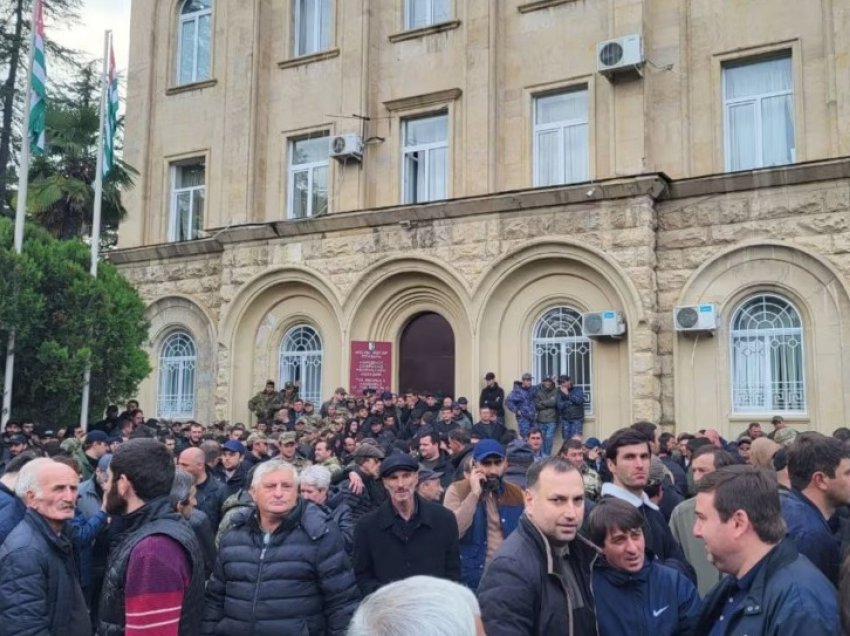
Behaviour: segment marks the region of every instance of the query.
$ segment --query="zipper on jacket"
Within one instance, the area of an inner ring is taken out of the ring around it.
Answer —
[[[255,616],[256,608],[256,604],[259,592],[260,582],[262,579],[262,574],[265,556],[270,542],[271,536],[270,532],[265,532],[263,536],[263,546],[260,553],[259,564],[257,579],[255,583],[255,590],[252,605],[252,615]]]

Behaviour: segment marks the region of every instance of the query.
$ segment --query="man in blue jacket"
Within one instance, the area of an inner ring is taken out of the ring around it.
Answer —
[[[596,505],[590,514],[587,525],[589,539],[601,548],[604,558],[597,561],[593,576],[593,588],[600,636],[618,636],[622,634],[653,636],[685,636],[693,634],[700,609],[699,593],[693,583],[681,573],[656,561],[651,553],[647,555],[643,533],[643,514],[633,506],[617,498],[607,498]]]
[[[800,435],[788,449],[788,469],[792,490],[781,495],[782,513],[788,529],[788,534],[795,542],[800,553],[804,555],[837,587],[841,558],[840,543],[827,523],[838,508],[850,503],[850,449],[837,439],[813,432],[808,432]]]
[[[529,432],[535,423],[537,411],[534,403],[532,381],[532,375],[527,372],[522,374],[520,382],[514,382],[513,388],[505,400],[505,407],[515,415],[520,435],[524,440],[528,438]]]
[[[735,465],[721,468],[704,476],[697,484],[694,535],[702,538],[713,561],[720,571],[728,574],[706,597],[695,633],[715,636],[757,634],[768,636],[833,636],[840,633],[836,590],[816,567],[798,551],[792,539],[786,537],[786,528],[781,513],[777,482],[774,474],[753,466]]]

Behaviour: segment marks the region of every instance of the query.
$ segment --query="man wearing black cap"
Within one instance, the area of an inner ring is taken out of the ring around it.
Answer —
[[[425,500],[416,493],[419,464],[409,454],[397,453],[386,458],[381,465],[380,475],[390,498],[376,510],[366,515],[356,524],[354,540],[354,567],[360,589],[365,596],[387,583],[417,575],[428,575],[460,582],[460,563],[457,525],[453,514],[442,506]]]
[[[479,400],[479,408],[487,407],[492,410],[500,421],[504,421],[505,410],[504,409],[504,397],[505,399],[504,389],[498,385],[494,372],[488,372],[485,376],[485,387],[482,389]]]
[[[226,491],[224,499],[236,493],[246,485],[246,478],[248,470],[247,466],[243,461],[246,450],[244,445],[240,442],[236,440],[229,440],[222,445],[221,450],[221,463],[214,472],[214,476],[224,484]]]

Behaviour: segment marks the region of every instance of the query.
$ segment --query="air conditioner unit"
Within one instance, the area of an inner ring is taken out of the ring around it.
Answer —
[[[363,144],[361,136],[357,134],[344,134],[331,137],[330,140],[329,155],[334,158],[341,160],[354,159],[358,161],[362,160]]]
[[[622,336],[626,332],[626,327],[623,315],[619,312],[612,310],[605,310],[600,312],[586,313],[582,314],[582,334],[587,337],[595,338],[606,337],[617,338]]]
[[[597,71],[610,79],[619,74],[628,73],[635,73],[640,74],[640,70],[645,62],[643,53],[642,38],[640,34],[634,34],[597,43]]]
[[[718,329],[719,315],[716,305],[708,303],[704,304],[691,306],[678,306],[674,308],[673,313],[674,329],[681,332],[712,331]]]

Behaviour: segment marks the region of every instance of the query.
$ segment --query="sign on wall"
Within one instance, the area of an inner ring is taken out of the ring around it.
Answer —
[[[364,389],[373,389],[379,393],[385,390],[391,390],[392,342],[364,341],[351,341],[350,379],[349,388],[353,395],[362,395]]]

